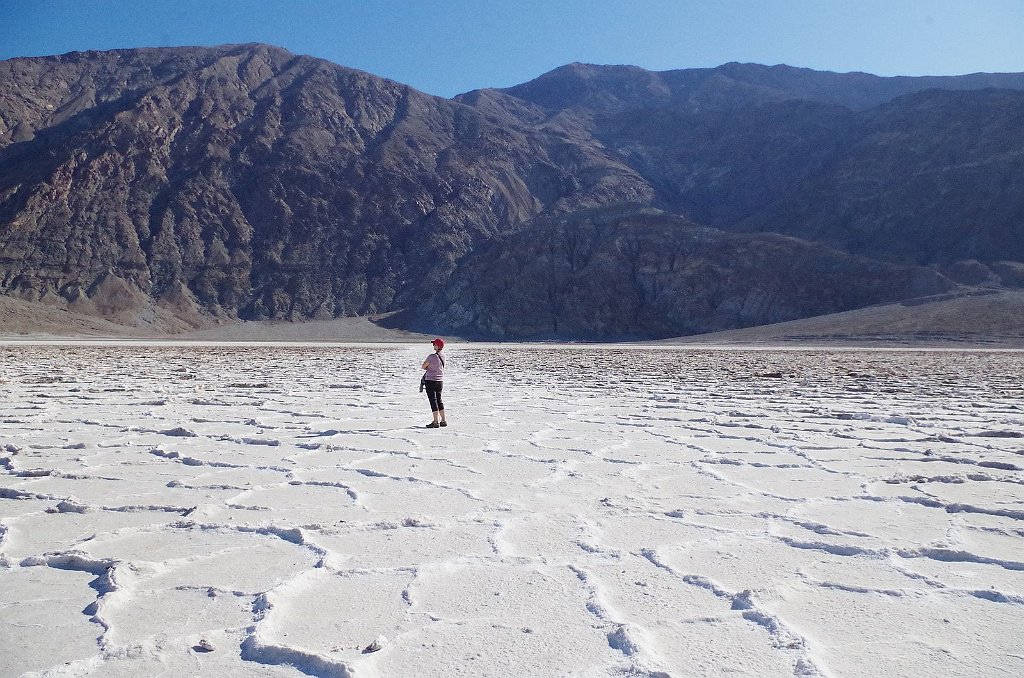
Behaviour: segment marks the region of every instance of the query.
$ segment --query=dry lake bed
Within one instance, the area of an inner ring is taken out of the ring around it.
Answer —
[[[7,342],[0,352],[0,676],[1021,676],[1024,666],[1024,351],[774,350],[465,344],[448,348],[445,397],[450,427],[434,430],[417,380],[429,345],[43,343]]]

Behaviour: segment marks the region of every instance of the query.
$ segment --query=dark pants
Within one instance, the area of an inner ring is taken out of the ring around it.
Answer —
[[[443,381],[432,381],[428,380],[424,382],[425,388],[432,412],[444,411],[444,407],[441,394],[443,386]]]

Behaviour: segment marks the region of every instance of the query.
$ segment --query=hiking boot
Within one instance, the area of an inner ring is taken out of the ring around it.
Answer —
[[[431,422],[424,427],[429,428],[438,428],[439,424],[436,422]]]

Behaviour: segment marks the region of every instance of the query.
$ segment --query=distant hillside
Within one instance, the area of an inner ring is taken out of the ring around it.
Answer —
[[[946,294],[780,323],[665,340],[664,344],[796,345],[910,346],[961,347],[1024,349],[1024,290],[993,291],[962,294]]]
[[[1019,185],[1024,154],[1024,74],[982,74],[943,78],[889,78],[747,64],[655,73],[632,67],[570,64],[515,88],[475,91],[447,101],[369,74],[262,45],[85,52],[0,62],[0,294],[138,328],[186,328],[239,319],[322,319],[396,311],[433,331],[463,330],[494,337],[639,338],[746,325],[839,310],[958,286],[1000,288],[1024,285],[1024,192]],[[716,273],[656,279],[684,296],[670,301],[633,280],[612,305],[596,292],[602,283],[577,271],[514,314],[499,306],[496,284],[527,289],[536,283],[503,264],[533,270],[560,240],[585,242],[610,258],[623,240],[614,228],[594,228],[593,215],[626,205],[663,211],[656,229],[622,222],[658,262]]]
[[[633,66],[608,66],[574,63],[556,69],[527,83],[495,91],[552,110],[578,108],[603,113],[655,108],[672,108],[686,113],[736,109],[755,104],[799,100],[844,107],[854,111],[867,110],[908,94],[931,89],[955,90],[1006,89],[1024,90],[1024,73],[997,74],[981,73],[959,76],[917,77],[881,77],[865,73],[832,73],[788,66],[732,63],[713,68],[687,69],[653,72]]]
[[[857,135],[817,171],[783,191],[771,205],[735,225],[736,229],[780,232],[827,243],[845,250],[883,259],[921,264],[976,259],[988,262],[1003,260],[1024,261],[1024,91],[988,90],[965,92],[932,90],[900,98],[862,117]]]
[[[642,176],[655,192],[650,204],[725,230],[778,232],[827,243],[855,254],[919,264],[963,260],[1024,259],[1024,135],[1024,74],[979,74],[958,77],[882,78],[865,74],[824,73],[787,67],[730,64],[717,68],[654,73],[633,67],[606,67],[575,64],[555,70],[529,83],[488,94],[492,99],[515,98],[520,108],[506,103],[503,108],[517,111],[530,104],[542,128],[576,134],[581,129]]]

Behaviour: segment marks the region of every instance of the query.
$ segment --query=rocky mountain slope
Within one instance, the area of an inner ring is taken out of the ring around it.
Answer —
[[[697,225],[684,219],[654,210],[602,209],[534,220],[528,227],[481,250],[457,270],[445,290],[418,309],[391,318],[391,324],[419,328],[446,327],[464,336],[509,339],[553,339],[572,337],[587,340],[630,340],[696,334],[822,315],[894,300],[932,295],[956,288],[956,284],[932,268],[892,264],[856,257],[822,245],[775,234],[733,234]]]
[[[558,127],[563,119],[587,120],[588,131],[606,150],[638,172],[654,191],[652,204],[702,223],[733,231],[775,231],[827,243],[853,253],[911,263],[964,260],[1024,259],[1024,192],[1019,185],[1024,154],[1024,79],[1021,74],[981,74],[951,78],[880,78],[863,74],[820,73],[803,69],[736,64],[710,69],[653,73],[630,67],[599,67],[574,64],[520,86],[489,94],[493,98],[508,98],[540,107],[546,125]]]
[[[387,310],[442,282],[470,247],[563,199],[569,208],[644,198],[645,185],[630,169],[567,143],[551,150],[546,139],[528,128],[494,120],[465,105],[431,97],[394,82],[273,48],[249,46],[222,49],[142,50],[8,61],[0,74],[4,138],[0,156],[0,223],[3,229],[0,286],[30,300],[57,296],[84,306],[105,279],[169,303],[192,306],[215,315],[272,318],[330,317]],[[583,176],[572,177],[558,166],[564,160]]]
[[[432,331],[464,330],[481,336],[585,338],[653,337],[783,320],[967,285],[1014,286],[1024,282],[1024,191],[1018,190],[1024,135],[1024,74],[985,74],[947,78],[890,78],[738,64],[657,74],[630,67],[566,66],[516,88],[476,91],[447,101],[375,76],[262,45],[82,53],[0,62],[0,293],[137,327],[194,328],[216,319],[318,319],[408,309],[398,316]],[[583,243],[596,257],[586,263],[556,255],[571,242]],[[617,280],[613,304],[600,292],[607,280]],[[543,299],[533,280],[541,274],[551,277]],[[631,237],[638,245],[632,259],[621,250]],[[664,212],[621,210],[619,205],[647,206]]]

